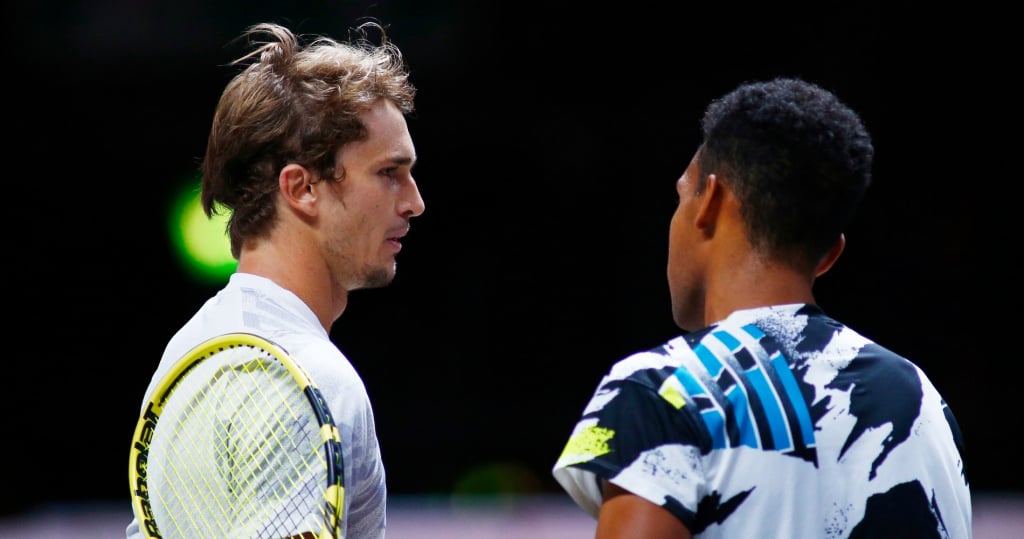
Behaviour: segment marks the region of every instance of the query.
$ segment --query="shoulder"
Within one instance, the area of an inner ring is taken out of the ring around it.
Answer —
[[[620,359],[612,365],[602,382],[602,387],[618,386],[625,382],[631,382],[657,390],[665,380],[679,369],[685,367],[685,359],[694,355],[693,344],[700,341],[700,336],[706,333],[710,328],[673,338],[655,347],[633,353]]]
[[[363,392],[363,385],[360,377],[352,364],[342,351],[330,340],[322,336],[296,332],[286,332],[275,337],[278,342],[309,375],[315,385],[319,386],[325,393],[343,392],[355,389]]]

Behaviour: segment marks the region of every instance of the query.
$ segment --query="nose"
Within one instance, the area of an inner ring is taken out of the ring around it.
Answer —
[[[399,208],[400,214],[408,218],[419,216],[425,211],[425,204],[416,183],[414,179],[410,177],[406,188],[401,200]]]

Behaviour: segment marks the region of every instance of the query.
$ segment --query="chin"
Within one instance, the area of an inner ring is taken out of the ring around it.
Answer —
[[[363,280],[363,288],[379,288],[387,286],[394,280],[396,272],[394,267],[389,268],[380,268],[369,271],[365,276]]]

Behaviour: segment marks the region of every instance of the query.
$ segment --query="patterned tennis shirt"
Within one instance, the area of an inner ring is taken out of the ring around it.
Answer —
[[[603,377],[553,469],[554,477],[578,505],[596,518],[601,502],[601,479],[606,479],[670,511],[698,538],[776,537],[790,539],[829,539],[875,537],[970,538],[972,510],[960,430],[949,407],[920,368],[829,317],[817,306],[797,304],[738,311],[710,327],[672,339],[661,346],[623,358]]]

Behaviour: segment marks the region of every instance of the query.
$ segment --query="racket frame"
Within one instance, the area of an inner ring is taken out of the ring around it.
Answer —
[[[294,361],[286,350],[272,341],[251,333],[233,332],[211,338],[201,343],[182,356],[160,380],[145,405],[134,430],[129,459],[129,483],[133,509],[143,536],[149,539],[163,539],[153,515],[147,476],[149,448],[165,404],[181,381],[204,361],[225,350],[245,346],[261,349],[270,354],[286,368],[305,395],[320,424],[320,436],[323,443],[327,484],[323,501],[328,512],[328,521],[317,539],[335,539],[341,537],[341,526],[344,503],[344,472],[340,434],[327,405],[320,392],[304,369]]]

